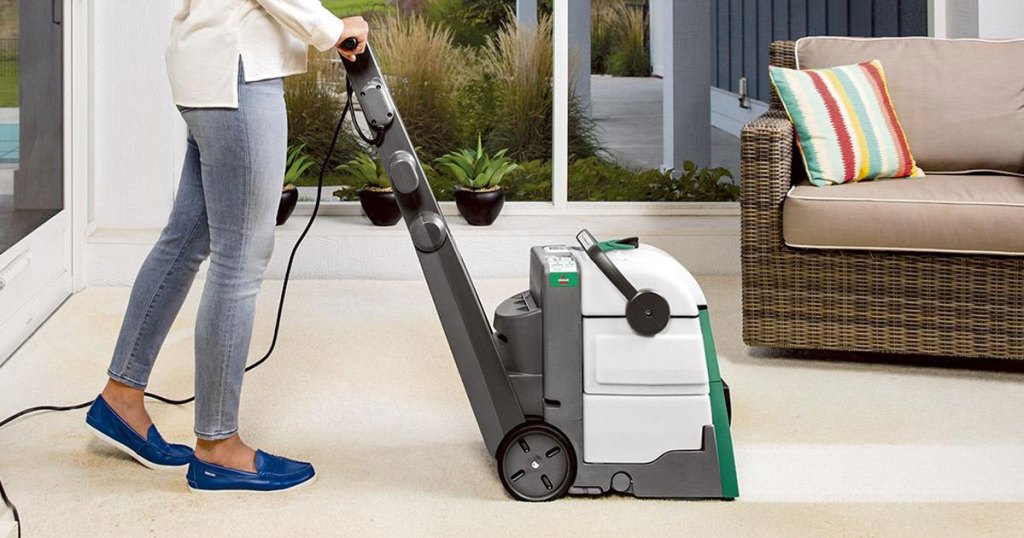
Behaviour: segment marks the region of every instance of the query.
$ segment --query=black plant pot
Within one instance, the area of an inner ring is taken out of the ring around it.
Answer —
[[[484,226],[492,224],[499,215],[504,203],[504,190],[500,187],[494,190],[475,190],[459,187],[454,190],[454,196],[458,210],[469,224],[477,226]]]
[[[381,226],[391,226],[397,223],[401,218],[401,212],[394,194],[392,191],[369,190],[364,188],[358,192],[361,205],[365,214],[374,225]]]
[[[283,190],[277,214],[276,225],[281,226],[288,220],[295,210],[299,197],[299,193],[297,188],[291,187]]]

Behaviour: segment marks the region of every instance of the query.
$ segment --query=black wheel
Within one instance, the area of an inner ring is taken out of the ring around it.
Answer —
[[[497,456],[498,471],[502,484],[512,497],[520,501],[541,502],[552,500],[564,496],[574,482],[577,468],[577,461],[571,444],[564,434],[556,428],[544,422],[538,421],[529,421],[518,426],[509,432],[498,447]]]

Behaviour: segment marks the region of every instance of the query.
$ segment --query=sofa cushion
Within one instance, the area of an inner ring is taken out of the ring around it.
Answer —
[[[783,234],[786,245],[801,248],[915,251],[1024,255],[1024,177],[991,175],[929,175],[923,178],[906,180],[879,180],[842,184],[823,189],[806,182],[793,186],[785,199],[783,210]]]
[[[891,97],[919,166],[928,173],[959,173],[973,171],[997,171],[1014,174],[1024,174],[1024,40],[997,41],[932,39],[928,38],[857,38],[813,37],[800,39],[796,45],[796,58],[799,69],[813,69],[844,65],[878,59],[884,65]]]

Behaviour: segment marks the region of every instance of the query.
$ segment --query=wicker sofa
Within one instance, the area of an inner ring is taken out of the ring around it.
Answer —
[[[768,113],[744,127],[741,139],[743,336],[748,346],[1023,359],[1024,355],[1024,253],[1015,245],[998,254],[988,253],[992,242],[1006,242],[1011,235],[964,233],[961,225],[949,232],[970,244],[974,239],[989,246],[979,249],[916,249],[911,245],[870,247],[859,244],[852,248],[791,246],[785,226],[797,226],[785,218],[788,198],[807,181],[795,146],[794,130],[777,96],[773,95]],[[943,87],[931,92],[938,80],[902,81],[885,66],[897,113],[915,107],[926,111]],[[1024,227],[1013,224],[1024,215],[1024,194],[1020,204],[995,204],[989,212],[976,214],[974,225],[989,226],[1003,218],[1013,233],[1024,237]],[[770,49],[770,63],[782,67],[797,68],[795,42],[775,42]],[[915,132],[904,122],[912,152],[936,153],[926,133]],[[1013,177],[1012,172],[1004,177],[997,174],[977,183],[980,189],[988,179],[1024,193],[1024,177]],[[1018,136],[1021,116],[1011,110],[1011,116],[999,120],[1015,122],[1003,136]],[[947,218],[937,214],[927,226],[941,229],[957,219],[951,212]],[[973,91],[952,96],[970,107]],[[846,185],[816,188],[823,192],[842,194]],[[908,101],[907,92],[919,83],[922,95]],[[1024,136],[1014,146],[1024,158]],[[919,163],[930,178],[932,170],[919,158]],[[1022,71],[1018,63],[1000,67]],[[961,180],[970,182],[978,176],[963,175]],[[923,179],[890,180],[892,184]],[[1024,112],[1024,102],[1011,104]],[[897,49],[892,55],[913,53]],[[892,87],[902,85],[900,97]],[[938,242],[950,240],[940,232]],[[912,44],[895,42],[896,48]],[[1004,127],[992,124],[993,132]],[[1024,86],[1015,90],[1024,96]],[[986,131],[978,136],[996,136]],[[856,216],[848,226],[856,227]]]

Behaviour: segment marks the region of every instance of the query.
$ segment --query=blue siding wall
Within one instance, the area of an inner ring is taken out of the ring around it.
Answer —
[[[748,92],[751,98],[767,102],[769,95],[769,82],[767,77],[768,45],[774,40],[793,40],[810,35],[855,36],[864,37],[919,36],[928,35],[928,0],[712,0],[712,84],[723,89],[738,93],[739,78],[745,76],[748,81]]]

